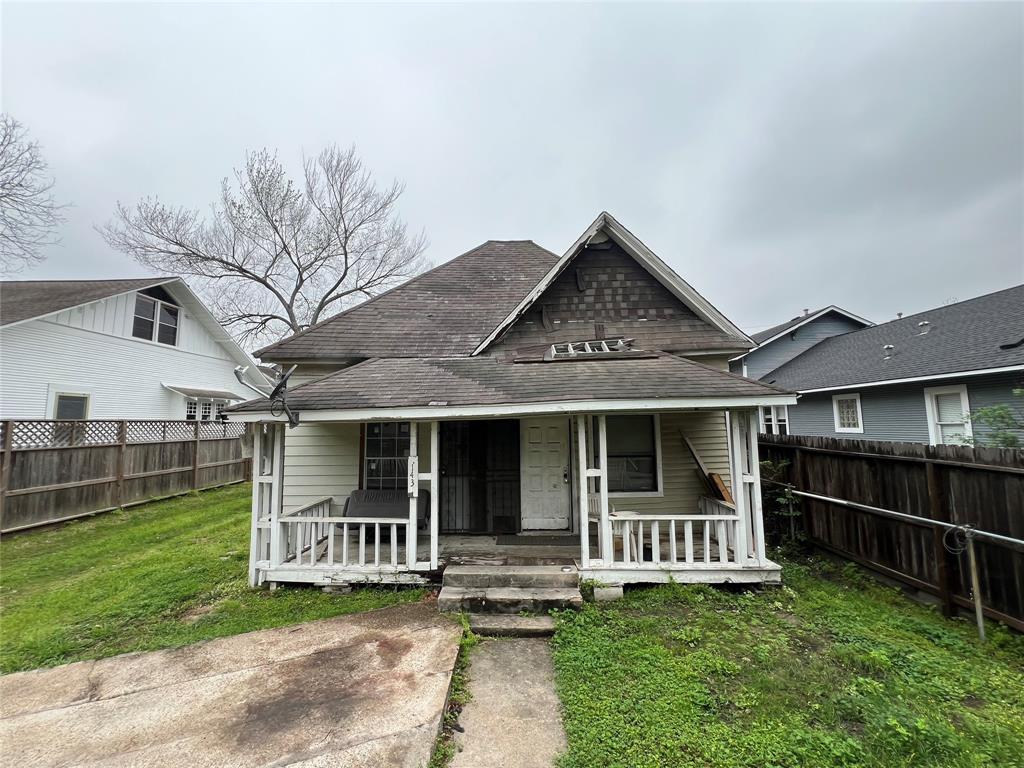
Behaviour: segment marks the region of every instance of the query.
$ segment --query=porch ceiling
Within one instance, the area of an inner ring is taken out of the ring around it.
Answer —
[[[288,391],[288,404],[295,411],[365,411],[371,409],[457,409],[497,407],[544,410],[540,405],[617,402],[619,411],[627,406],[655,409],[662,403],[667,407],[747,407],[763,403],[795,402],[795,395],[781,388],[753,381],[686,359],[662,353],[652,358],[609,359],[543,363],[514,363],[494,357],[403,359],[372,359]],[[268,400],[254,400],[228,410],[240,414],[267,412]]]

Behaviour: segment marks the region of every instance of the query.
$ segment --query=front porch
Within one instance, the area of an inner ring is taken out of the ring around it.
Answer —
[[[689,409],[685,412],[647,412],[655,429],[656,452],[627,460],[631,477],[622,480],[622,460],[609,453],[609,418],[619,414],[568,414],[499,420],[518,423],[515,467],[500,459],[500,473],[480,470],[485,480],[476,489],[463,471],[467,457],[452,455],[454,442],[441,437],[461,430],[466,420],[407,421],[395,430],[408,435],[403,470],[408,514],[382,516],[351,513],[350,492],[294,503],[296,483],[309,483],[310,470],[296,458],[304,452],[285,446],[292,437],[281,424],[259,424],[254,461],[252,583],[283,582],[323,585],[358,583],[420,583],[437,580],[448,565],[565,565],[583,578],[612,583],[679,581],[693,583],[779,583],[780,567],[765,556],[756,445],[757,419],[754,409],[720,411]],[[355,485],[361,489],[377,480],[365,476],[367,435],[380,433],[372,421],[347,426],[358,434],[360,475]],[[725,499],[717,498],[696,443],[722,476]],[[462,531],[446,532],[459,519],[490,531],[470,536]],[[654,490],[616,490],[624,481],[644,489],[643,468],[649,469]],[[510,507],[517,513],[509,524]]]

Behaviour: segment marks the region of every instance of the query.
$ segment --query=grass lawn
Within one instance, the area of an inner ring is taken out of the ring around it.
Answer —
[[[853,566],[841,567],[819,559],[786,564],[782,590],[734,592],[701,586],[670,585],[628,592],[624,601],[561,614],[554,642],[558,689],[563,703],[569,747],[561,768],[727,766],[874,766],[892,768],[899,766],[1024,766],[1024,639],[1002,628],[990,628],[990,643],[980,645],[971,622],[945,620],[933,610],[910,602],[895,589],[880,586]]]
[[[206,639],[378,608],[422,598],[422,590],[358,589],[347,595],[328,595],[317,589],[253,590],[247,584],[251,486],[242,484],[98,516],[51,529],[3,537],[0,554],[0,671],[9,672],[128,652],[178,646]]]

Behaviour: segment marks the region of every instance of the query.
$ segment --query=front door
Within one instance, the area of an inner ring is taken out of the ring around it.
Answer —
[[[565,417],[523,418],[520,423],[521,465],[521,530],[566,530],[570,529],[569,420]]]

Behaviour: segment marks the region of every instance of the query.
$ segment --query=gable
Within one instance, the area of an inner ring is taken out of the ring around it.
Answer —
[[[771,342],[763,344],[746,355],[742,361],[747,367],[746,375],[752,378],[758,378],[775,369],[826,339],[860,330],[865,324],[838,312],[829,311],[804,324],[794,325],[792,329],[780,335]]]
[[[637,348],[670,351],[688,351],[737,348],[737,339],[723,332],[700,317],[612,239],[585,245],[530,306],[488,350],[489,354],[503,354],[516,350],[565,342],[622,337],[635,339]]]

